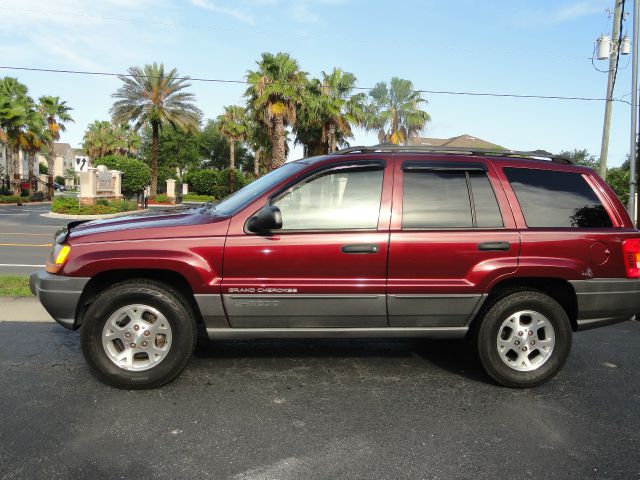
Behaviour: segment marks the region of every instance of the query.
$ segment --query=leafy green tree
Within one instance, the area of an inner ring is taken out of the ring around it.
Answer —
[[[141,67],[132,67],[128,69],[129,76],[118,76],[124,85],[112,95],[116,100],[111,110],[112,117],[115,123],[134,123],[134,129],[137,130],[144,125],[150,125],[152,133],[151,154],[151,175],[150,194],[152,198],[157,195],[158,163],[160,150],[159,137],[160,131],[163,126],[169,125],[176,129],[187,130],[193,130],[198,128],[203,113],[194,105],[195,95],[184,90],[192,85],[188,81],[188,77],[179,77],[176,68],[166,72],[163,64],[152,64]]]
[[[369,93],[370,102],[367,107],[367,116],[365,125],[368,130],[378,131],[378,138],[381,143],[403,144],[418,134],[430,120],[429,114],[421,109],[421,105],[426,102],[414,88],[412,82],[398,77],[393,77],[388,85],[384,82],[378,82]]]
[[[245,94],[248,99],[249,107],[267,127],[271,137],[272,153],[272,169],[285,163],[286,153],[286,126],[294,127],[296,123],[296,114],[303,101],[307,78],[306,72],[301,71],[298,62],[286,53],[271,54],[265,52],[257,63],[258,69],[247,72],[246,79],[250,85]]]
[[[53,145],[55,142],[59,141],[61,133],[66,130],[65,123],[74,121],[69,112],[73,109],[67,105],[66,101],[61,101],[59,97],[55,96],[41,96],[39,99],[38,110],[44,119],[46,127],[46,144],[49,176],[48,177],[48,197],[50,200],[53,196],[53,175],[55,156]]]
[[[245,109],[239,106],[233,105],[224,108],[224,113],[218,117],[220,132],[228,142],[229,146],[230,192],[234,191],[235,152],[236,142],[243,141],[246,139],[248,131],[246,119],[246,113]]]
[[[202,168],[217,169],[223,169],[228,167],[230,163],[230,148],[229,144],[221,132],[219,123],[213,120],[209,120],[201,132],[200,145],[201,158],[203,159]],[[246,172],[250,172],[253,167],[254,157],[243,143],[237,145],[235,152],[235,163],[237,167]]]
[[[95,165],[103,165],[112,170],[118,170],[122,172],[122,193],[127,196],[137,195],[145,189],[149,184],[151,174],[149,166],[139,160],[120,155],[110,155],[93,160]]]
[[[589,153],[587,149],[578,150],[578,149],[571,150],[573,151],[564,150],[559,153],[558,156],[569,159],[569,160],[578,165],[585,166],[593,169],[594,171],[599,172],[599,168],[600,164],[599,160],[593,155]]]

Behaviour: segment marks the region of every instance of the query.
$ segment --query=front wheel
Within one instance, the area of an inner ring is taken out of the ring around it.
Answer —
[[[572,335],[570,321],[563,307],[552,298],[540,292],[531,290],[520,290],[504,296],[489,306],[481,321],[476,338],[478,352],[483,366],[489,375],[502,385],[514,388],[525,388],[537,386],[551,379],[563,366],[570,352]]]
[[[149,280],[132,280],[117,284],[101,292],[87,310],[82,321],[81,334],[81,344],[83,353],[93,374],[102,381],[117,388],[138,389],[154,388],[169,382],[179,375],[190,358],[195,346],[197,334],[193,313],[179,293],[167,285]]]

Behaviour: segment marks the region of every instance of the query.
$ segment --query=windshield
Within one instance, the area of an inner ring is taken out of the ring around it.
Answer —
[[[216,214],[230,215],[236,212],[290,176],[303,169],[307,165],[299,162],[292,162],[284,165],[258,179],[219,202],[214,206]]]

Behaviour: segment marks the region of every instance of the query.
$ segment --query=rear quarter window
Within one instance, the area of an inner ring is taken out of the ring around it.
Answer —
[[[504,168],[505,173],[516,195],[528,227],[567,228],[607,228],[612,227],[612,222],[606,210],[590,186],[581,174],[569,172],[518,168]]]

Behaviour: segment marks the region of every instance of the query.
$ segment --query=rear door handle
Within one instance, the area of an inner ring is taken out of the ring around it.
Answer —
[[[378,252],[378,246],[371,244],[352,244],[350,245],[344,245],[341,247],[341,251],[346,254],[370,254]]]
[[[477,245],[478,250],[483,251],[508,251],[510,248],[510,242],[503,242],[497,241],[499,242],[482,242]]]

